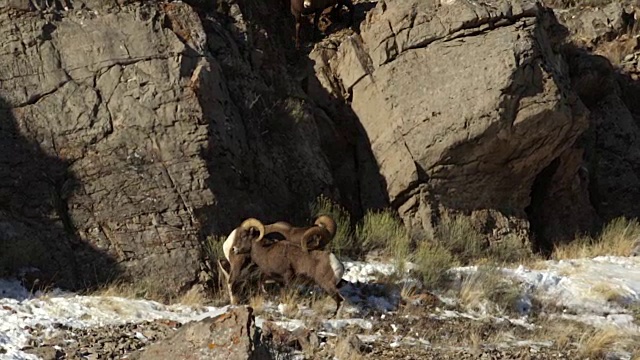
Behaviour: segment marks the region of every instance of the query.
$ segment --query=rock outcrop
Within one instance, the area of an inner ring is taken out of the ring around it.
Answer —
[[[138,360],[167,358],[182,359],[218,359],[239,360],[262,359],[267,360],[272,358],[269,351],[260,341],[260,332],[256,327],[251,308],[238,307],[218,316],[188,323],[183,326],[173,335],[129,356],[129,358]]]
[[[571,88],[568,65],[561,54],[555,50],[545,11],[532,1],[498,2],[481,5],[470,1],[387,1],[380,1],[361,26],[361,34],[349,37],[335,50],[318,49],[310,57],[315,60],[317,72],[334,76],[318,78],[323,87],[336,96],[347,95],[375,154],[390,202],[414,229],[430,231],[433,215],[441,208],[468,212],[492,209],[525,220],[532,205],[542,202],[553,191],[549,188],[532,191],[540,176],[554,177],[553,186],[572,189],[582,201],[588,185],[580,180],[581,151],[571,147],[588,126],[588,111]],[[561,176],[554,171],[543,173],[555,162],[562,162]],[[493,223],[502,222],[492,215]]]

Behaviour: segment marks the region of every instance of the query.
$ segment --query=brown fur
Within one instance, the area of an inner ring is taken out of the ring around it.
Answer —
[[[296,24],[295,29],[296,48],[300,49],[300,29],[302,21],[302,17],[306,15],[314,14],[313,35],[314,41],[317,37],[319,20],[322,13],[327,7],[339,5],[332,10],[332,13],[339,10],[342,6],[346,6],[349,10],[349,26],[353,24],[354,8],[353,4],[351,0],[312,0],[312,6],[309,8],[304,8],[304,0],[290,0],[290,10],[295,19]]]
[[[300,245],[305,252],[316,249],[323,249],[332,239],[336,231],[336,223],[330,216],[322,215],[317,218],[314,226],[308,227],[293,227],[288,222],[280,221],[272,224],[264,225],[256,219],[246,219],[236,230],[236,241],[242,243],[246,243],[254,240],[262,243],[265,235],[277,232],[284,236],[286,241]],[[231,304],[237,304],[238,302],[233,290],[237,283],[243,269],[249,265],[250,261],[250,254],[235,254],[233,251],[229,253],[229,271],[223,268],[221,264],[219,265],[225,278]],[[264,282],[270,278],[266,274],[262,279],[260,286],[264,292]],[[267,245],[267,241],[263,242]]]
[[[331,296],[336,302],[336,310],[332,316],[338,315],[343,299],[337,287],[339,281],[336,277],[330,261],[330,252],[317,250],[306,252],[300,246],[287,242],[277,242],[271,245],[267,245],[255,240],[239,239],[234,243],[233,250],[236,254],[250,254],[252,260],[266,277],[281,280],[287,287],[296,276],[311,279]]]

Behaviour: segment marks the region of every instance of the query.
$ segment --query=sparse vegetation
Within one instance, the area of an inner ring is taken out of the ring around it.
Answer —
[[[335,236],[328,246],[328,250],[329,250],[339,255],[350,255],[352,256],[360,252],[356,245],[353,234],[350,214],[343,208],[322,194],[310,206],[310,213],[313,218],[325,214],[331,216],[337,224],[337,231]]]
[[[610,326],[600,328],[592,329],[583,333],[578,342],[577,347],[580,358],[589,358],[593,359],[600,358],[604,358],[608,352],[624,349],[631,344],[631,339],[629,334],[617,328]]]
[[[362,250],[366,252],[374,250],[382,250],[388,255],[392,257],[399,273],[403,273],[406,261],[410,252],[410,241],[407,230],[403,223],[392,210],[387,209],[379,212],[371,211],[367,212],[362,220],[356,227],[356,238],[361,245]]]
[[[518,263],[527,261],[534,258],[531,245],[526,238],[524,239],[514,234],[509,234],[500,240],[491,244],[487,250],[487,255],[490,260],[497,264]]]
[[[355,344],[359,342],[353,338],[357,335],[355,333],[351,333],[351,334],[341,337],[337,342],[335,346],[335,354],[338,355],[337,359],[344,360],[365,360],[365,354],[364,356]]]
[[[156,281],[151,278],[142,278],[134,282],[130,282],[122,280],[118,280],[95,290],[90,293],[91,295],[100,296],[114,296],[132,299],[143,299],[152,300],[167,304],[178,302],[181,298],[176,298],[173,294],[169,293],[165,285]]]
[[[445,283],[449,278],[448,269],[455,265],[455,259],[448,249],[440,245],[424,241],[419,244],[413,260],[416,264],[418,273],[424,285],[428,288],[435,288]]]
[[[610,283],[601,282],[594,285],[590,290],[603,296],[606,301],[613,302],[619,302],[623,300],[624,296],[622,289]]]
[[[203,249],[205,257],[211,261],[212,265],[215,265],[215,262],[219,259],[223,259],[224,257],[222,246],[223,242],[226,240],[226,236],[207,236],[207,237],[203,245]]]
[[[435,238],[452,253],[463,263],[468,263],[473,259],[477,259],[481,257],[482,253],[482,249],[483,235],[476,229],[475,229],[469,218],[463,215],[445,213],[442,216],[440,224],[436,228]]]
[[[460,287],[459,296],[461,303],[467,307],[478,309],[487,300],[496,305],[501,311],[514,312],[517,300],[521,297],[521,292],[518,284],[511,279],[505,277],[499,269],[492,267],[480,267],[474,272],[464,278]]]
[[[255,314],[258,315],[262,315],[264,311],[266,302],[266,300],[263,294],[261,293],[257,293],[252,296],[249,301],[249,305],[253,308]]]
[[[570,243],[557,246],[553,251],[552,258],[558,260],[562,259],[583,258],[589,258],[606,255],[623,256],[629,256],[640,241],[640,225],[637,219],[628,219],[621,217],[613,220],[605,226],[600,235],[595,238],[587,236],[582,236]]]

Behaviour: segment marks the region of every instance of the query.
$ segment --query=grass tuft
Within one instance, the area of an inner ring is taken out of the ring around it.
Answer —
[[[628,334],[621,330],[612,326],[604,327],[590,330],[582,334],[577,345],[578,354],[580,358],[589,358],[593,359],[600,358],[605,358],[608,352],[622,350],[631,344],[631,340]]]
[[[520,285],[511,279],[504,276],[502,272],[498,269],[490,266],[480,267],[473,273],[465,277],[462,283],[459,293],[459,297],[462,304],[471,308],[477,308],[481,307],[484,301],[487,300],[496,305],[501,311],[512,312],[516,311],[516,304],[521,295]]]
[[[407,229],[402,222],[396,215],[394,211],[387,209],[379,212],[371,211],[367,212],[362,220],[356,227],[356,238],[361,245],[361,249],[365,252],[376,250],[381,250],[394,259],[394,264],[400,273],[404,272],[405,265],[410,252],[410,240]]]
[[[452,214],[444,212],[440,224],[436,227],[435,238],[452,253],[464,264],[468,264],[471,260],[480,258],[482,254],[483,235],[472,225],[470,217],[462,215]]]
[[[455,260],[450,251],[441,245],[423,241],[418,246],[413,259],[416,265],[416,270],[420,277],[424,286],[431,289],[435,288],[442,285],[448,281],[450,277],[447,270],[455,265]]]
[[[556,260],[580,258],[589,258],[606,255],[623,256],[629,256],[639,244],[640,240],[640,225],[637,219],[628,219],[621,217],[613,220],[608,224],[604,228],[598,237],[594,238],[587,236],[579,237],[571,243],[556,246],[552,254],[552,258]]]
[[[527,239],[524,239],[514,234],[509,234],[499,241],[491,244],[487,250],[487,257],[495,263],[499,264],[518,263],[527,262],[535,257],[531,245]]]

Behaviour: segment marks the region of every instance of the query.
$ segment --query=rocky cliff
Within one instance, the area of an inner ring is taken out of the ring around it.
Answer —
[[[306,220],[308,204],[322,193],[343,204],[357,217],[367,209],[391,206],[397,209],[416,238],[429,237],[441,211],[465,212],[477,219],[484,231],[495,237],[516,231],[548,244],[596,226],[601,219],[639,214],[637,196],[638,115],[635,79],[619,75],[608,60],[581,49],[587,46],[600,51],[627,30],[634,17],[621,6],[561,16],[529,0],[478,4],[468,0],[356,2],[356,30],[338,29],[306,55],[293,51],[293,21],[280,1],[217,1],[214,7],[203,2],[75,1],[71,10],[35,11],[26,0],[1,2],[0,107],[2,114],[0,146],[0,264],[10,273],[27,266],[38,267],[60,284],[79,287],[119,276],[160,281],[169,293],[183,290],[193,283],[200,268],[200,241],[208,234],[225,234],[246,217],[297,222]],[[629,69],[638,63],[633,56],[624,58]],[[591,44],[575,44],[588,33]]]
[[[250,39],[237,3],[227,9],[239,19],[199,14],[186,3],[79,4],[73,10],[41,14],[11,4],[3,8],[3,45],[0,92],[3,110],[0,167],[4,267],[11,272],[27,264],[44,270],[66,285],[78,286],[122,275],[137,279],[156,278],[170,291],[181,290],[194,281],[201,262],[199,240],[204,235],[226,233],[245,217],[305,219],[308,203],[321,193],[338,197],[328,162],[321,152],[318,127],[309,108],[288,83],[292,77],[283,76],[286,61],[262,67],[260,39]],[[26,253],[17,250],[29,243]]]
[[[360,34],[345,36],[336,48],[316,47],[310,56],[319,75],[317,86],[349,101],[375,156],[389,200],[418,238],[431,235],[442,211],[462,212],[472,216],[481,230],[496,238],[513,231],[533,235],[539,248],[548,249],[553,242],[572,238],[576,233],[593,231],[604,220],[623,215],[637,216],[634,164],[636,123],[629,109],[637,107],[621,88],[632,86],[628,81],[622,85],[609,60],[593,54],[580,39],[605,46],[619,46],[620,35],[632,33],[634,9],[615,2],[606,7],[554,11],[537,2],[507,1],[483,3],[460,1],[404,1],[380,0],[360,27]],[[632,52],[634,47],[626,47],[624,54]],[[622,148],[634,149],[627,154]]]

